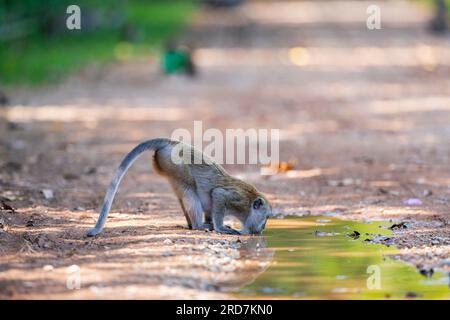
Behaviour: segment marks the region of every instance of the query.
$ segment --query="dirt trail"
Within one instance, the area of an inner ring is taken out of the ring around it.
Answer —
[[[187,230],[177,202],[165,181],[150,172],[149,156],[138,160],[123,182],[103,236],[96,239],[84,238],[85,232],[93,223],[112,174],[123,155],[138,142],[152,137],[169,136],[175,128],[193,129],[193,120],[202,120],[204,128],[281,128],[281,160],[298,159],[297,169],[268,178],[260,177],[258,166],[225,166],[231,173],[245,178],[267,193],[276,211],[282,214],[319,214],[336,212],[344,218],[363,219],[384,218],[407,223],[408,228],[396,231],[395,240],[402,249],[400,258],[424,268],[450,268],[450,229],[449,225],[450,181],[450,37],[435,38],[423,30],[430,14],[410,2],[381,2],[382,30],[366,29],[366,9],[372,2],[335,1],[289,2],[277,3],[249,1],[244,7],[232,12],[202,12],[185,36],[196,44],[200,77],[194,81],[181,77],[164,78],[158,75],[158,63],[154,58],[118,63],[107,70],[87,69],[57,86],[38,90],[17,89],[12,96],[12,107],[2,110],[8,121],[0,126],[0,200],[17,208],[15,212],[1,209],[0,214],[0,298],[230,298],[229,290],[251,280],[268,265],[271,255],[263,251],[264,239],[228,236]],[[403,201],[419,197],[422,205],[408,206]],[[72,291],[77,279],[81,279],[81,289]]]

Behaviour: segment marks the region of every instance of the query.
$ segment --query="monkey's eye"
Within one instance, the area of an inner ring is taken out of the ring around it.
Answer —
[[[260,198],[256,199],[253,203],[253,208],[256,210],[260,209],[260,208],[263,204],[263,200]]]

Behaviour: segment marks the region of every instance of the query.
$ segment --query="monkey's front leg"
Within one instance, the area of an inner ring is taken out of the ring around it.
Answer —
[[[226,199],[226,191],[222,189],[218,188],[213,190],[212,195],[212,217],[214,228],[214,230],[220,233],[236,235],[240,235],[240,232],[236,230],[224,225],[224,218],[226,207],[225,203]]]

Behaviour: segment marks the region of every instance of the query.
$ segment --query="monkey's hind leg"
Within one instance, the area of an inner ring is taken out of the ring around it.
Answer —
[[[186,209],[182,198],[181,197],[177,197],[179,201],[181,207],[187,222],[189,230],[190,229],[192,229],[192,222],[190,217]]]
[[[203,229],[213,230],[213,225],[210,223],[204,222],[203,219],[204,214],[201,202],[199,198],[196,194],[190,187],[184,190],[181,200],[180,198],[180,203],[182,203],[182,207],[185,211],[185,216],[191,221],[192,229],[205,230]]]

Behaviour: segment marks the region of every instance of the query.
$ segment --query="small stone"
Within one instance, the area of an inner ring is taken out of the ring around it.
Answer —
[[[415,292],[410,291],[405,294],[405,298],[417,298],[418,296],[419,295]]]
[[[49,189],[44,189],[41,191],[44,196],[45,199],[49,200],[53,198],[54,196],[53,190]]]
[[[225,272],[232,272],[236,270],[236,267],[232,265],[225,265],[227,266],[223,266],[222,269]]]
[[[354,231],[351,233],[346,236],[348,236],[356,240],[357,238],[358,240],[361,234],[359,233],[361,232],[359,232],[355,230],[356,231]]]
[[[27,221],[25,225],[27,227],[32,227],[36,224],[35,223],[33,219],[31,219]]]
[[[72,265],[68,267],[67,266],[67,271],[68,273],[72,273],[76,272],[80,270],[80,267],[79,266],[74,264],[75,265]]]
[[[75,180],[79,178],[79,176],[75,174],[71,173],[65,173],[63,176],[64,179],[67,180]]]
[[[37,236],[31,241],[36,244],[40,247],[43,247],[46,241],[46,240],[45,236],[41,235]]]
[[[224,257],[221,262],[222,264],[226,264],[231,262],[233,260],[229,257]]]
[[[428,268],[430,269],[422,268],[424,269],[420,269],[419,272],[422,275],[428,278],[431,278],[432,277],[434,273],[434,269],[432,268]]]
[[[169,239],[168,238],[164,240],[163,243],[167,245],[174,243]]]
[[[442,260],[440,263],[441,266],[450,266],[450,259],[444,259],[446,260]]]
[[[45,265],[44,267],[43,265],[43,270],[48,272],[54,270],[54,267],[51,265]]]
[[[398,223],[391,225],[388,229],[392,230],[399,229],[406,229],[407,227],[406,223],[405,222],[402,222]]]
[[[355,180],[351,178],[344,178],[346,179],[342,180],[342,184],[345,186],[349,186],[354,184],[355,182]]]
[[[411,198],[404,201],[405,206],[406,205],[413,206],[419,205],[422,205],[422,201],[419,199],[415,198]]]
[[[342,182],[341,181],[333,180],[329,180],[328,183],[328,185],[334,187],[343,186]]]
[[[400,194],[401,193],[397,190],[390,190],[389,193],[390,195],[395,196],[399,196]]]

